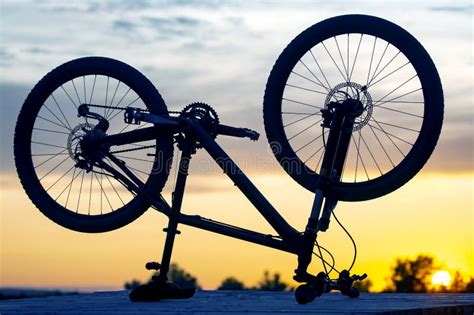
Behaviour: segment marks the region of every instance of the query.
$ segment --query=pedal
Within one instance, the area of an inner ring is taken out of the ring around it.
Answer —
[[[159,270],[161,268],[161,264],[157,262],[148,262],[147,264],[146,262],[145,268],[148,270]]]
[[[257,141],[259,139],[260,135],[259,133],[255,131],[248,128],[241,128],[244,130],[245,136],[249,138],[249,139],[253,141]]]

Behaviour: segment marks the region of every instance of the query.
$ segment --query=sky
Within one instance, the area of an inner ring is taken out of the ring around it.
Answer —
[[[191,102],[202,101],[212,105],[218,112],[221,122],[255,129],[263,135],[258,141],[218,138],[218,142],[238,163],[260,190],[288,221],[302,231],[313,199],[312,194],[293,181],[276,162],[266,141],[262,117],[262,99],[268,75],[278,55],[295,36],[308,27],[329,17],[350,13],[361,13],[383,17],[405,28],[421,42],[432,58],[440,74],[445,96],[445,114],[442,134],[433,156],[418,176],[400,189],[385,197],[359,203],[339,203],[336,213],[358,242],[358,259],[353,271],[360,273],[367,272],[377,291],[384,287],[396,257],[413,257],[419,253],[432,254],[438,259],[440,267],[450,271],[459,270],[466,276],[474,276],[473,159],[473,78],[472,3],[468,1],[296,1],[287,3],[282,1],[57,1],[30,2],[1,0],[0,5],[0,121],[1,128],[0,161],[0,205],[1,209],[0,286],[95,288],[120,288],[125,281],[135,278],[145,281],[151,274],[143,268],[145,261],[159,260],[164,240],[165,217],[151,210],[134,222],[120,230],[99,234],[84,234],[67,230],[48,220],[31,203],[19,184],[13,162],[13,132],[18,112],[29,91],[39,79],[56,66],[82,56],[101,55],[121,60],[137,68],[155,84],[170,110],[179,110]],[[198,278],[204,288],[213,289],[227,276],[232,275],[253,286],[266,270],[280,272],[285,280],[295,285],[291,278],[297,259],[289,254],[183,226],[176,242],[173,259]],[[183,206],[185,213],[193,213],[268,233],[274,232],[225,176],[220,173],[204,152],[197,152]],[[335,224],[325,233],[320,235],[320,242],[334,253],[339,267],[347,267],[352,258],[351,242]],[[310,270],[315,273],[322,269],[320,263],[315,259]],[[168,199],[173,181],[171,175],[164,192]]]

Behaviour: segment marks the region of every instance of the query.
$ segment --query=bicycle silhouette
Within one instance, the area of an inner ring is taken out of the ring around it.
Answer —
[[[282,52],[271,71],[265,90],[263,110],[266,134],[275,156],[281,165],[292,178],[315,195],[306,229],[301,232],[289,225],[215,141],[217,135],[258,139],[257,131],[221,124],[214,109],[205,103],[192,103],[179,112],[169,112],[160,94],[146,77],[126,63],[103,57],[86,57],[67,62],[48,73],[30,92],[19,114],[14,139],[14,154],[19,177],[28,196],[42,213],[59,225],[76,231],[92,233],[110,231],[129,224],[151,207],[169,217],[161,263],[148,263],[146,268],[160,270],[151,283],[139,287],[129,294],[132,301],[192,297],[195,289],[182,289],[166,281],[178,223],[187,225],[295,254],[299,261],[293,278],[301,284],[295,292],[298,303],[306,303],[333,289],[355,298],[360,293],[351,285],[367,276],[350,275],[350,269],[341,271],[337,279],[328,278],[335,265],[324,260],[316,235],[327,230],[337,201],[363,201],[388,194],[409,181],[424,165],[435,148],[442,126],[444,101],[441,83],[435,65],[421,44],[405,30],[390,22],[376,17],[360,15],[346,15],[328,19],[313,25],[296,37]],[[223,171],[252,203],[279,235],[273,236],[219,222],[199,216],[180,213],[191,157],[200,148],[207,151]],[[171,205],[161,195],[171,167],[175,145],[181,154]],[[307,272],[316,245],[325,270],[316,276]]]

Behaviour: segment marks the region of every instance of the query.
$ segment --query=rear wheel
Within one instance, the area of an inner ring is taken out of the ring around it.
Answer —
[[[376,17],[360,15],[347,15],[332,18],[313,25],[295,38],[284,50],[274,65],[267,83],[264,99],[264,121],[267,136],[275,156],[287,173],[308,190],[315,191],[318,187],[319,171],[324,153],[328,130],[322,127],[323,119],[320,109],[327,109],[330,102],[342,103],[346,99],[360,99],[365,111],[356,119],[341,181],[332,185],[326,192],[330,198],[346,201],[360,201],[379,197],[395,190],[411,179],[424,165],[435,148],[441,129],[443,117],[443,92],[438,73],[429,55],[418,41],[406,31],[393,23]]]
[[[150,192],[159,193],[165,184],[171,164],[173,148],[171,135],[161,134],[154,140],[107,148],[97,152],[85,152],[84,138],[98,135],[98,120],[78,116],[78,108],[83,104],[94,104],[102,107],[89,107],[90,111],[101,115],[110,124],[105,134],[116,134],[152,125],[146,123],[138,126],[124,123],[122,108],[131,106],[160,115],[168,115],[165,103],[151,82],[137,70],[120,61],[101,57],[88,57],[67,62],[48,73],[32,90],[25,101],[17,121],[14,142],[15,163],[22,184],[29,197],[42,213],[61,226],[81,232],[104,232],[119,228],[135,220],[149,207],[150,203],[143,196]],[[143,193],[138,194],[125,188],[122,181],[111,173],[112,168],[128,178],[134,177]],[[131,173],[127,174],[116,163],[124,163]],[[103,162],[104,167],[97,166]]]

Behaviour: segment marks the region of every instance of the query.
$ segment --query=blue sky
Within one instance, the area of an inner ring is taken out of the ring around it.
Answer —
[[[19,109],[27,93],[42,76],[57,65],[74,58],[91,55],[103,55],[122,60],[138,68],[156,85],[170,109],[177,110],[194,101],[203,101],[215,106],[223,122],[245,125],[263,133],[263,124],[261,116],[262,98],[267,77],[276,58],[289,41],[307,27],[325,18],[346,13],[362,13],[376,15],[390,20],[405,28],[421,41],[434,60],[442,79],[446,100],[446,114],[441,143],[430,165],[434,171],[464,171],[472,169],[473,69],[472,54],[472,4],[468,1],[372,1],[296,1],[289,3],[277,1],[50,1],[36,2],[3,0],[1,4],[0,45],[0,95],[2,103],[2,169],[12,169],[11,147],[14,122]],[[263,159],[272,159],[262,141],[257,145],[244,142],[237,150],[230,148],[237,155],[260,153]]]

